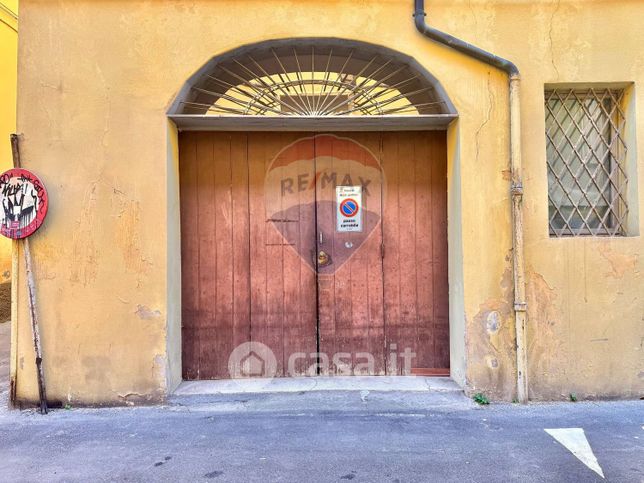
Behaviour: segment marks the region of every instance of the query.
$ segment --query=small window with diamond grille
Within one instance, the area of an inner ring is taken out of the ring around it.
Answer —
[[[625,90],[608,88],[564,89],[546,89],[545,96],[549,214],[549,227],[551,236],[607,235],[612,236],[625,235],[628,210],[626,195],[627,178],[625,169],[626,147],[624,140],[625,114],[621,108]]]

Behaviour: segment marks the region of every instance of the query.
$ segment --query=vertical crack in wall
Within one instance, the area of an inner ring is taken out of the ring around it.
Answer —
[[[491,87],[490,71],[488,71],[487,87],[488,93],[488,107],[486,117],[481,124],[477,130],[475,134],[476,155],[475,158],[477,165],[479,160],[480,144],[480,134],[483,128],[489,123],[494,105],[495,99]]]
[[[555,71],[556,75],[556,80],[558,81],[560,77],[559,70],[556,64],[555,59],[554,53],[553,30],[553,26],[555,18],[561,6],[561,0],[558,0],[554,10],[551,16],[549,24],[549,33],[548,31],[550,49],[551,63]]]

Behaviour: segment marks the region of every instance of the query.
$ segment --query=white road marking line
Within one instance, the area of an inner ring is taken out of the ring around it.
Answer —
[[[603,478],[605,478],[602,469],[597,460],[588,441],[582,428],[559,428],[555,429],[543,429],[545,431],[566,448],[590,469],[594,471]]]

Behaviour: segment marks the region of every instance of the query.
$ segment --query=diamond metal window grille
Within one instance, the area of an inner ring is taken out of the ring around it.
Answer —
[[[550,236],[610,235],[625,235],[625,224],[628,211],[626,196],[627,178],[624,166],[627,148],[623,136],[626,116],[621,108],[624,91],[616,89],[590,89],[555,89],[545,91],[549,213]]]

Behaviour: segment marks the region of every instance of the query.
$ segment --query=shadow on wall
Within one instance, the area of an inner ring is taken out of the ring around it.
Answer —
[[[0,283],[0,323],[10,320],[11,316],[11,281],[4,281]]]

